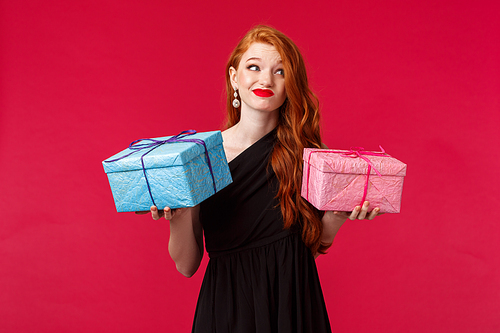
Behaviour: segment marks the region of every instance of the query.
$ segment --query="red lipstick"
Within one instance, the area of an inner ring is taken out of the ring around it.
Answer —
[[[260,97],[270,97],[274,95],[273,91],[268,89],[256,89],[252,91],[254,94]]]

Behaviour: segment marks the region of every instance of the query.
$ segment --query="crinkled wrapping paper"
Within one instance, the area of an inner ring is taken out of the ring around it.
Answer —
[[[367,177],[368,163],[361,158],[347,157],[338,152],[349,152],[341,150],[317,149],[306,148],[303,155],[304,161],[302,190],[301,195],[318,209],[324,211],[352,211],[362,200]],[[380,212],[389,213],[400,213],[403,183],[406,172],[406,164],[390,156],[374,156],[364,155],[373,164],[368,183],[368,192],[365,200],[370,202],[371,209],[379,206]],[[382,175],[378,176],[374,168]]]
[[[166,207],[174,208],[192,207],[214,194],[214,188],[203,145],[190,142],[165,143],[145,156],[144,161],[147,177],[155,203],[160,210]],[[107,174],[115,203],[118,212],[149,211],[153,204],[148,190],[141,163],[141,156],[149,150],[146,149],[114,162],[109,163],[103,162],[104,169]],[[203,140],[207,146],[217,191],[219,191],[231,183],[232,179],[222,144],[222,137],[220,131],[214,131],[195,134],[185,138]],[[132,151],[128,148],[106,160],[113,160],[127,154]],[[156,140],[164,140],[171,137],[161,137]]]

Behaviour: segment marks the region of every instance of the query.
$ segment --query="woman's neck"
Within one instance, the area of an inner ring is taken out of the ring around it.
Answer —
[[[278,123],[279,110],[277,110],[270,112],[250,110],[246,110],[242,108],[240,120],[234,127],[235,127],[234,131],[239,141],[244,144],[250,145],[254,143],[274,129]]]
[[[255,111],[248,112],[247,110],[242,110],[240,121],[236,124],[222,133],[224,141],[224,147],[228,161],[232,160],[236,156],[259,140],[274,129],[278,123],[279,109],[271,112]]]

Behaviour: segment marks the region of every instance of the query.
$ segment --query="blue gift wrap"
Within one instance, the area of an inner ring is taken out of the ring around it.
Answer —
[[[178,135],[151,139],[137,140],[126,149],[102,162],[103,166],[108,177],[117,212],[149,211],[151,206],[155,204],[160,209],[167,207],[173,208],[191,207],[198,204],[231,183],[232,179],[222,144],[222,136],[220,131],[197,133],[193,131],[187,131]],[[142,145],[148,147],[138,148]]]

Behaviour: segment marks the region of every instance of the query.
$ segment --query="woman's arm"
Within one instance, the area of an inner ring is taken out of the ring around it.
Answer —
[[[327,246],[331,246],[336,235],[340,228],[344,223],[347,219],[354,220],[358,219],[361,220],[365,219],[371,220],[375,218],[379,213],[380,209],[378,207],[372,210],[369,214],[368,211],[370,205],[368,201],[365,201],[362,206],[356,206],[352,212],[330,211],[326,211],[322,219],[323,226],[323,230],[321,238],[321,244]],[[329,149],[323,142],[320,147],[323,149]],[[315,253],[315,258],[319,257],[319,253]]]
[[[168,247],[169,253],[176,265],[177,270],[186,277],[191,277],[197,270],[201,262],[204,253],[203,242],[203,231],[199,216],[199,206],[188,208],[183,208],[171,210],[167,206],[164,211],[159,211],[154,205],[151,209],[153,219],[157,220],[162,217],[170,221],[170,237]]]
[[[351,220],[355,220],[357,219],[361,220],[366,219],[371,220],[375,218],[379,213],[380,209],[378,207],[374,209],[369,213],[368,211],[369,207],[369,202],[365,201],[362,207],[357,205],[352,212],[326,211],[322,219],[323,227],[323,231],[321,237],[321,243],[326,246],[330,246],[333,242],[334,238],[341,227],[347,219]],[[319,253],[315,253],[315,258],[319,257]]]

